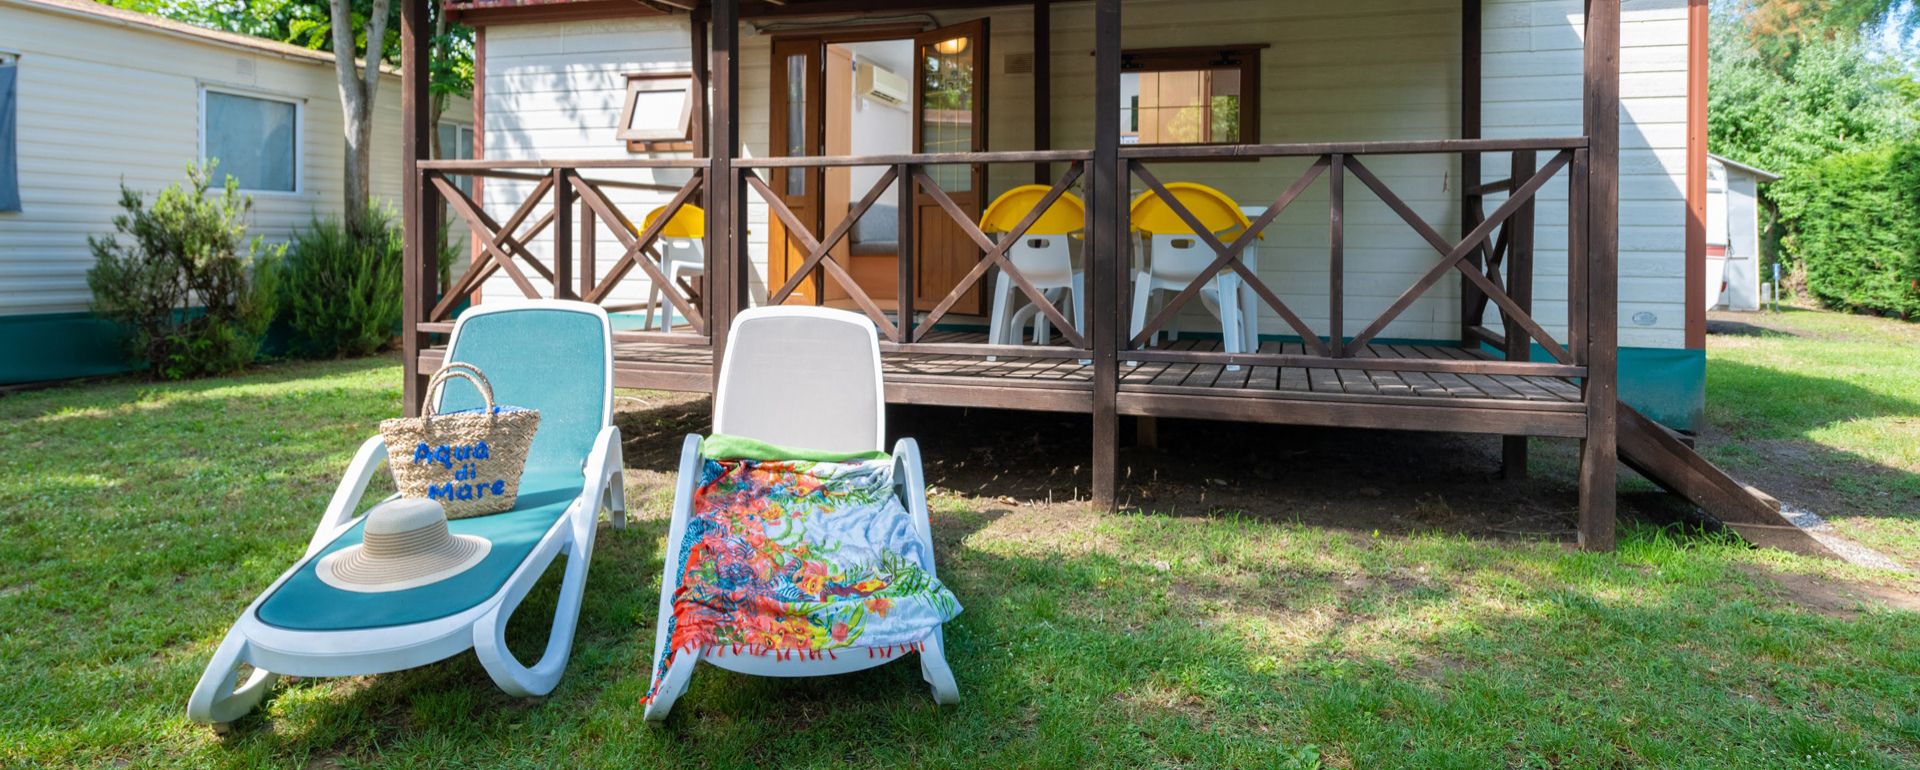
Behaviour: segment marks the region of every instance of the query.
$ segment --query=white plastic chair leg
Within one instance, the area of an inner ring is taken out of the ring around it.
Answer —
[[[504,636],[509,619],[554,557],[536,553],[524,563],[500,605],[476,621],[473,627],[475,654],[498,687],[511,695],[521,697],[546,695],[556,686],[566,667],[583,597],[592,544],[570,537],[562,546],[568,558],[548,644],[537,664],[529,667],[520,663],[507,648]]]
[[[612,524],[615,529],[624,530],[627,526],[627,503],[623,471],[615,471],[608,487],[608,507]]]
[[[676,656],[644,710],[643,719],[648,722],[661,722],[665,720],[679,697],[684,694],[690,683],[690,678],[701,655],[693,653],[684,653]]]
[[[993,305],[990,319],[989,344],[998,345],[1012,344],[1010,335],[1017,335],[1019,331],[1012,329],[1011,304],[1011,283],[1005,273],[1000,273],[995,279]],[[987,361],[997,361],[997,356],[986,356]]]
[[[1220,275],[1216,280],[1219,299],[1219,313],[1224,351],[1229,354],[1237,354],[1245,352],[1240,303],[1239,281],[1237,275]],[[1240,365],[1230,365],[1225,368],[1229,371],[1240,371]]]
[[[1129,339],[1138,336],[1145,326],[1153,291],[1151,276],[1142,274],[1136,282],[1132,308],[1132,320],[1130,326]],[[1138,365],[1138,361],[1127,361],[1126,364],[1131,367]]]
[[[216,731],[223,732],[225,724],[239,719],[254,709],[277,680],[278,675],[257,667],[237,689],[233,686],[247,643],[246,637],[230,629],[190,696],[187,710],[189,719],[195,723],[212,726]]]
[[[936,629],[924,641],[921,653],[921,664],[923,677],[930,685],[935,702],[942,705],[956,705],[960,700],[959,690],[945,656],[944,645],[944,626]]]

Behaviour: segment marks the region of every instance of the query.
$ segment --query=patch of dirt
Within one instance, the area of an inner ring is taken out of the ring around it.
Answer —
[[[1500,441],[1497,436],[1243,424],[1161,418],[1157,446],[1128,445],[1122,447],[1119,500],[1123,509],[1181,516],[1241,516],[1343,529],[1364,535],[1440,531],[1494,539],[1574,541],[1578,493],[1572,473],[1578,443],[1570,440],[1534,439],[1532,479],[1502,480]],[[1092,539],[1073,536],[1098,522],[1089,512],[1091,420],[1085,415],[892,404],[887,411],[891,436],[915,436],[921,448],[934,509],[951,510],[941,500],[964,500],[964,522],[935,523],[944,537],[962,536],[991,522],[997,539],[1031,537],[1067,546]],[[616,402],[616,422],[623,434],[630,508],[638,516],[665,515],[684,435],[710,430],[710,405],[705,394],[622,391]],[[1691,515],[1689,506],[1622,498],[1622,514],[1665,524]],[[1133,419],[1122,422],[1122,441],[1132,445]]]
[[[1804,336],[1800,333],[1774,328],[1754,323],[1761,316],[1750,313],[1710,312],[1706,326],[1706,332],[1710,335],[1788,338]]]
[[[1779,587],[1783,596],[1794,604],[1820,615],[1833,618],[1851,620],[1861,616],[1863,605],[1880,605],[1890,609],[1920,613],[1920,595],[1896,588],[1872,583],[1843,583],[1804,574],[1777,572],[1758,567],[1744,566],[1740,570],[1750,575],[1766,579]]]

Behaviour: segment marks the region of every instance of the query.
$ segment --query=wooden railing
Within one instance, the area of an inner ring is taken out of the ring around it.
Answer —
[[[438,302],[416,325],[423,331],[450,331],[453,309],[494,274],[504,272],[525,298],[555,297],[604,304],[615,288],[637,268],[660,290],[669,312],[677,312],[694,331],[690,334],[623,331],[614,333],[618,340],[701,345],[712,342],[701,287],[667,277],[658,245],[663,229],[703,191],[707,162],[699,159],[638,159],[617,161],[575,161],[567,162],[460,160],[422,161],[420,184],[434,186],[452,214],[470,227],[479,251],[466,271],[451,281]],[[533,188],[505,221],[497,221],[451,180],[459,176],[532,182]],[[643,231],[608,198],[606,188],[673,193],[661,214]],[[691,178],[680,186],[585,177],[582,172],[613,169],[691,169]],[[597,261],[598,228],[604,226],[625,249],[602,276]],[[551,227],[552,265],[544,264],[527,245]],[[616,305],[605,308],[611,312],[653,308],[649,305]],[[549,285],[544,294],[527,274],[528,269]],[[713,256],[708,252],[705,274],[713,273]],[[547,204],[540,217],[532,217]]]
[[[1120,156],[1131,174],[1145,184],[1215,252],[1217,258],[1122,347],[1128,360],[1259,366],[1437,371],[1564,377],[1584,376],[1586,364],[1543,329],[1532,316],[1532,255],[1535,197],[1562,169],[1569,169],[1569,222],[1585,222],[1586,140],[1577,138],[1258,145],[1172,148],[1121,148]],[[1345,335],[1345,176],[1350,173],[1441,255],[1439,261],[1356,334]],[[1419,215],[1360,160],[1362,155],[1459,154],[1477,161],[1479,153],[1512,152],[1515,158],[1512,177],[1471,193],[1476,205],[1487,192],[1507,191],[1512,194],[1492,214],[1473,218],[1475,224],[1458,243],[1449,241]],[[1222,244],[1151,172],[1148,163],[1220,157],[1249,158],[1313,157],[1315,161],[1230,244]],[[1242,260],[1245,248],[1322,175],[1328,179],[1328,322],[1324,333],[1312,328]],[[1145,345],[1220,272],[1229,268],[1302,339],[1307,355],[1154,350]],[[1383,330],[1449,273],[1458,271],[1479,302],[1471,317],[1477,321],[1489,300],[1498,307],[1507,333],[1495,336],[1476,323],[1466,333],[1487,339],[1506,354],[1506,362],[1357,357]],[[1580,282],[1569,280],[1568,329],[1578,331],[1585,321]],[[1570,242],[1572,276],[1583,275],[1585,248]],[[1538,342],[1557,363],[1529,363],[1531,342]],[[1536,151],[1555,152],[1542,168],[1533,169]],[[1497,268],[1504,262],[1509,271],[1503,283]],[[1585,227],[1573,226],[1570,237],[1580,238]]]
[[[1056,200],[1081,178],[1091,151],[1044,151],[837,157],[797,157],[735,160],[734,169],[808,254],[783,285],[769,292],[769,304],[785,304],[805,279],[825,273],[878,326],[886,340],[882,348],[890,352],[938,352],[955,354],[1061,358],[1083,358],[1091,343],[1021,272],[1005,254]],[[982,231],[972,215],[962,209],[925,170],[929,165],[1067,163],[1067,168],[1043,198],[1018,225],[995,242]],[[989,271],[997,266],[1066,339],[1066,346],[972,345],[922,342],[926,336]],[[984,255],[921,320],[914,305],[915,293],[913,219],[915,189],[932,198]],[[897,180],[898,272],[897,309],[891,319],[841,265],[826,257]],[[854,167],[882,167],[881,177],[832,229],[817,239],[758,173],[763,170]]]
[[[1587,142],[1578,138],[1121,148],[1119,179],[1136,179],[1158,195],[1216,255],[1211,263],[1135,333],[1122,332],[1115,348],[1126,360],[1225,365],[1420,371],[1559,377],[1584,377],[1586,185]],[[882,332],[886,351],[1043,358],[1086,358],[1098,346],[1086,331],[1066,319],[1005,254],[1056,199],[1085,178],[1093,151],[1057,151],[738,159],[731,164],[739,196],[756,195],[806,256],[781,285],[769,288],[767,303],[786,303],[806,280],[833,282]],[[445,332],[457,303],[498,272],[529,298],[547,295],[605,304],[619,284],[637,271],[661,289],[671,310],[684,318],[693,333],[619,332],[617,339],[696,345],[713,344],[705,290],[666,275],[657,244],[672,215],[708,192],[709,161],[702,159],[639,159],[614,161],[422,161],[420,184],[432,186],[472,230],[479,249],[471,266],[450,284],[426,317],[412,320],[419,331]],[[1345,333],[1347,177],[1356,179],[1438,253],[1440,259],[1357,332]],[[1222,243],[1151,170],[1158,163],[1217,158],[1311,158],[1313,162],[1230,243]],[[1244,250],[1323,177],[1328,188],[1327,317],[1325,329],[1315,329],[1243,260]],[[1154,349],[1148,343],[1220,273],[1229,270],[1259,298],[1259,304],[1301,338],[1304,354]],[[1486,153],[1512,153],[1510,176],[1465,190],[1467,233],[1456,242],[1444,236],[1369,168],[1363,156],[1455,154],[1474,164]],[[994,241],[927,171],[932,165],[1061,163],[1064,167],[1044,198],[1013,230]],[[928,341],[928,335],[994,268],[1006,275],[1064,338],[1064,345],[960,344]],[[1462,343],[1492,345],[1506,360],[1390,358],[1366,355],[1367,345],[1451,272],[1462,277]],[[1543,188],[1562,176],[1569,190],[1567,327],[1572,337],[1564,346],[1533,318],[1536,199]],[[925,314],[915,307],[914,196],[931,198],[984,256]],[[830,253],[874,207],[894,185],[898,214],[897,307],[890,316]],[[824,234],[800,220],[761,175],[772,169],[880,167],[880,178]],[[451,180],[463,176],[531,182],[532,188],[504,221],[497,221]],[[672,194],[664,213],[642,231],[604,192],[622,188]],[[688,169],[692,178],[676,186],[594,177],[612,169]],[[747,239],[735,236],[729,255],[706,250],[706,276],[749,262]],[[597,228],[605,226],[624,249],[608,270],[596,270]],[[1091,298],[1090,306],[1127,318],[1127,275],[1121,274],[1114,298]],[[527,245],[551,229],[551,264],[543,263]],[[1119,229],[1106,242],[1123,251],[1130,235],[1123,202]],[[1489,304],[1499,309],[1499,330],[1479,322]],[[1128,258],[1104,263],[1087,255],[1086,271],[1109,263],[1128,271]],[[1492,212],[1482,212],[1486,195],[1508,194]],[[1535,342],[1554,360],[1530,361]]]

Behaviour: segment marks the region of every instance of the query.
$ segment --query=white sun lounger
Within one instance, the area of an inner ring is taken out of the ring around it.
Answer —
[[[834,452],[881,451],[885,436],[885,404],[877,333],[866,317],[842,311],[802,306],[776,306],[743,311],[733,324],[714,402],[714,432],[786,446]],[[902,656],[860,654],[868,648],[855,647],[839,651],[838,657],[806,660],[742,651],[711,657],[706,650],[677,654],[644,712],[646,721],[663,721],[687,686],[699,660],[733,671],[762,676],[793,677],[841,674],[878,666]],[[654,673],[657,680],[667,651],[673,592],[681,581],[674,553],[679,554],[693,506],[694,485],[700,473],[700,435],[689,435],[684,442],[670,525],[654,647]],[[893,449],[895,491],[911,514],[927,574],[937,578],[920,457],[913,438],[899,440]],[[921,670],[938,704],[958,703],[959,693],[944,653],[944,632],[938,629],[926,639],[920,652]]]
[[[599,306],[569,301],[539,301],[472,308],[458,319],[449,342],[448,360],[470,362],[485,372],[500,403],[541,410],[541,420],[512,511],[448,522],[452,533],[484,536],[493,544],[488,556],[466,572],[433,584],[387,593],[356,593],[332,588],[315,577],[315,565],[323,555],[359,542],[362,519],[353,516],[369,480],[389,453],[379,436],[365,442],[351,462],[303,556],[243,612],[218,649],[188,701],[188,717],[219,730],[254,709],[279,675],[330,677],[384,673],[429,664],[473,649],[497,686],[514,696],[543,695],[554,689],[568,661],[601,507],[610,508],[615,527],[625,527],[620,434],[612,425],[612,341],[607,315]],[[568,556],[549,643],[536,666],[522,666],[507,649],[504,636],[509,618],[556,556]],[[482,406],[477,390],[458,381],[441,397],[440,412]],[[254,667],[245,682],[235,686],[242,663]]]

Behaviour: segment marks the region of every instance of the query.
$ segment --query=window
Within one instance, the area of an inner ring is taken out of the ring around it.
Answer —
[[[17,127],[16,116],[18,61],[19,55],[0,51],[0,212],[20,212],[22,207],[18,184],[17,161]]]
[[[676,73],[627,75],[626,93],[619,124],[616,128],[616,138],[627,141],[630,151],[691,151],[691,129],[693,94],[693,78],[691,73]]]
[[[469,126],[446,122],[442,122],[437,125],[441,158],[451,160],[465,160],[473,158],[473,129]],[[469,197],[473,194],[472,176],[459,176],[454,178],[457,187]]]
[[[1158,145],[1229,144],[1258,143],[1259,87],[1259,53],[1265,44],[1213,47],[1150,49],[1123,52],[1121,82],[1121,140],[1123,144]]]
[[[299,193],[299,106],[297,102],[208,89],[203,91],[202,120],[202,159],[218,161],[217,174],[234,177],[243,190],[262,192]]]

